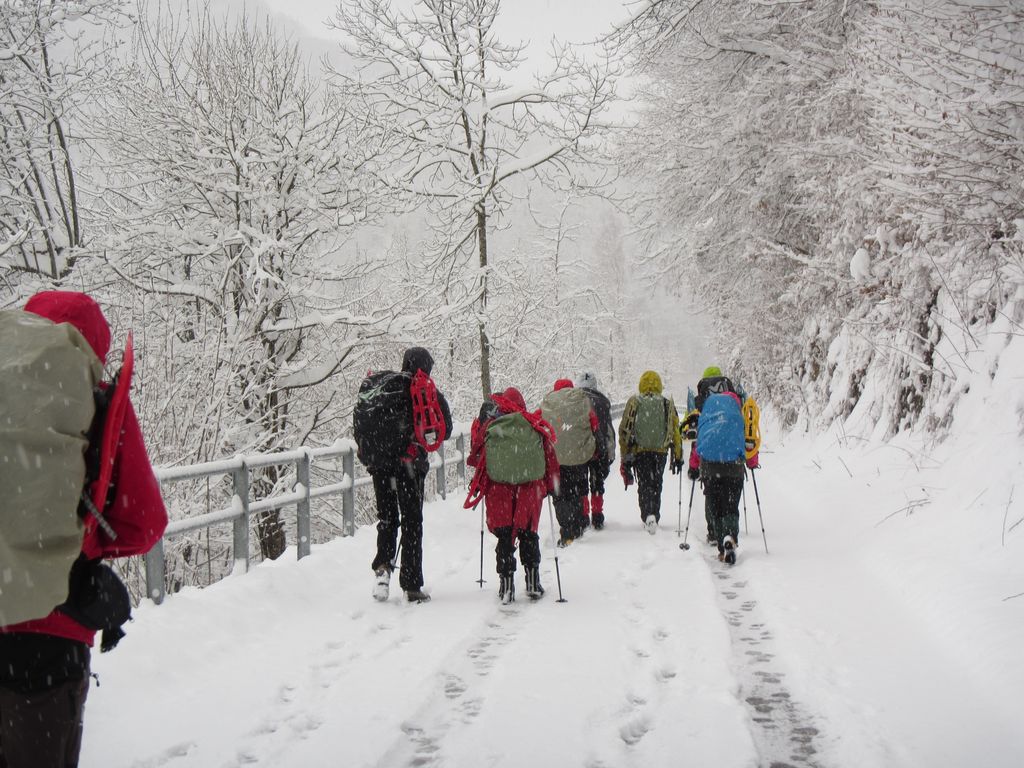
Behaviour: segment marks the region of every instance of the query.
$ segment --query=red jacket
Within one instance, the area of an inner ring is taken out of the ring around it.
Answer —
[[[549,433],[542,432],[546,467],[545,477],[535,481],[516,485],[492,482],[486,474],[486,454],[483,450],[483,438],[488,422],[474,423],[471,456],[467,462],[476,469],[465,506],[469,508],[475,507],[483,497],[485,504],[488,529],[493,532],[497,528],[512,527],[514,531],[523,530],[537,531],[544,499],[548,494],[557,492],[559,477],[559,465]],[[521,392],[511,386],[503,393],[490,396],[503,414],[518,412],[531,419],[539,419],[539,412],[528,414]]]
[[[135,412],[129,402],[115,458],[113,479],[104,516],[117,533],[117,541],[111,541],[91,517],[87,520],[82,549],[87,558],[132,556],[145,553],[161,538],[167,524],[167,515],[158,484],[151,466]],[[78,329],[93,348],[101,362],[105,362],[110,343],[109,325],[94,300],[80,292],[48,291],[35,295],[26,305],[25,310],[60,323],[68,322]],[[0,628],[0,632],[31,632],[47,634],[92,644],[95,633],[64,614],[54,610],[48,617]]]

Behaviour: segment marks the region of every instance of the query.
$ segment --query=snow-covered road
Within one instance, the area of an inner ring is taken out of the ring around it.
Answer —
[[[678,549],[679,482],[666,473],[661,531],[650,537],[640,525],[634,489],[627,494],[615,474],[609,479],[608,524],[559,554],[565,604],[559,602],[546,512],[543,521],[545,599],[503,608],[497,604],[492,537],[485,538],[485,588],[479,587],[479,513],[461,510],[461,498],[429,504],[425,513],[425,572],[434,600],[424,606],[371,600],[374,529],[320,547],[300,563],[288,557],[208,588],[175,594],[162,606],[143,605],[120,648],[93,661],[103,685],[89,694],[83,767],[345,766],[530,767],[706,766],[848,766],[888,768],[955,768],[983,758],[989,768],[1019,767],[1024,751],[1017,696],[1024,683],[1024,599],[1004,600],[1024,583],[1021,533],[1001,547],[997,529],[1003,505],[975,506],[976,530],[963,530],[962,497],[937,485],[949,470],[940,454],[923,463],[894,446],[855,450],[823,437],[816,443],[796,439],[768,450],[758,480],[770,555],[765,553],[753,494],[746,501],[750,534],[741,538],[739,563],[730,569],[705,544],[699,487],[691,520],[689,552]],[[897,512],[924,492],[931,501],[910,515]],[[681,515],[685,526],[689,482],[683,481]]]

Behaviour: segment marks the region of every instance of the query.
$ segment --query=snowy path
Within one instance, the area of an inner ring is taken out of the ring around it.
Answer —
[[[677,765],[918,768],[967,765],[981,753],[992,768],[1019,766],[1024,747],[1013,689],[1022,685],[1020,606],[996,601],[979,606],[968,570],[953,591],[933,558],[937,539],[911,558],[903,535],[914,519],[901,516],[877,525],[893,508],[894,481],[870,473],[871,454],[809,454],[810,447],[793,445],[768,457],[759,478],[770,555],[765,554],[752,495],[747,501],[751,535],[742,537],[738,565],[721,565],[702,541],[704,515],[697,492],[687,553],[677,548],[678,484],[666,474],[661,531],[650,537],[640,526],[635,494],[610,477],[605,531],[590,533],[559,555],[565,603],[559,603],[546,512],[543,522],[545,598],[498,606],[491,537],[486,538],[484,590],[479,587],[479,514],[462,510],[459,498],[427,506],[424,567],[434,600],[426,605],[371,601],[373,528],[321,547],[303,561],[269,563],[206,590],[181,592],[159,608],[143,605],[118,651],[94,659],[103,686],[90,692],[82,765],[119,768],[285,766],[468,768],[472,766],[617,768]],[[1024,574],[1019,564],[1007,573],[1007,584]]]

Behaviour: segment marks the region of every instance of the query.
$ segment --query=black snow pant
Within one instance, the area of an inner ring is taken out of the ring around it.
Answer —
[[[496,554],[496,570],[499,575],[509,576],[514,574],[516,570],[515,550],[516,546],[516,537],[511,526],[496,528],[493,532],[497,539],[495,550]],[[526,529],[517,531],[519,547],[519,557],[524,569],[539,567],[541,557],[539,536],[537,532]]]
[[[648,516],[653,515],[660,523],[660,512],[663,478],[667,457],[667,453],[649,452],[642,452],[637,454],[634,463],[634,472],[637,484],[641,521],[645,520]]]
[[[711,525],[711,535],[717,544],[719,552],[725,551],[723,543],[726,536],[731,536],[738,545],[739,535],[739,508],[744,480],[743,476],[710,476],[704,481],[705,509]]]
[[[605,492],[605,482],[610,472],[610,465],[600,458],[594,458],[587,464],[589,485],[589,493],[593,496],[603,496]]]
[[[582,535],[586,521],[583,511],[583,499],[588,493],[588,464],[583,464],[576,466],[560,466],[559,492],[554,498],[554,507],[560,530],[560,535],[563,541],[574,539]]]
[[[425,475],[416,471],[410,464],[407,469],[403,466],[393,474],[372,474],[376,498],[378,522],[377,551],[371,567],[375,571],[383,566],[390,566],[395,556],[399,526],[402,535],[399,586],[406,591],[420,589],[423,585],[422,562],[422,516]]]
[[[42,634],[20,633],[0,636],[0,737],[0,768],[75,768],[78,764],[83,732],[84,706],[89,689],[90,648],[84,643]]]

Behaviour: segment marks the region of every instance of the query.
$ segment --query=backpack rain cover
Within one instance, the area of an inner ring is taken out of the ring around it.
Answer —
[[[69,573],[81,550],[84,527],[77,513],[86,475],[86,438],[95,410],[93,392],[102,376],[102,366],[84,337],[69,323],[58,324],[22,310],[0,311],[0,500],[0,627],[46,616],[68,596]]]

